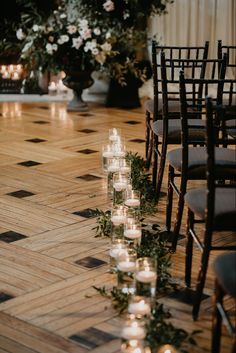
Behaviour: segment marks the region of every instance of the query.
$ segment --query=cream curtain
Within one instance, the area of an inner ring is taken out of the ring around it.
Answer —
[[[210,40],[210,48],[209,57],[215,57],[217,48],[217,40],[221,39],[224,45],[236,45],[236,0],[174,0],[174,4],[169,4],[167,9],[168,13],[164,15],[152,17],[149,24],[149,30],[150,38],[157,34],[157,39],[161,44],[178,45],[202,45],[206,40]]]

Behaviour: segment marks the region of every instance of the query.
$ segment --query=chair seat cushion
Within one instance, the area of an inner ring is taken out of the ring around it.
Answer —
[[[168,109],[170,113],[176,113],[179,119],[180,105],[179,101],[170,101],[168,107]],[[152,99],[150,99],[144,102],[144,106],[145,110],[152,114],[154,113],[154,100]],[[162,98],[159,98],[158,101],[158,112],[161,117],[162,114]]]
[[[235,149],[223,148],[217,147],[219,148],[215,148],[215,164],[220,167],[216,171],[217,177],[224,179],[227,175],[227,179],[233,179],[236,175],[236,154]],[[188,172],[188,179],[205,179],[206,171],[206,164],[207,156],[205,147],[189,147]],[[167,159],[170,165],[177,171],[181,172],[182,168],[182,148],[178,148],[168,152]]]
[[[168,143],[171,144],[180,144],[181,142],[181,123],[180,119],[168,119]],[[199,129],[190,129],[190,134],[191,138],[197,139],[203,141],[205,140],[205,129],[203,129],[205,126],[205,121],[201,119],[189,119],[189,124],[192,125],[199,127]],[[156,120],[158,121],[153,122],[152,127],[153,132],[158,136],[162,137],[163,135],[163,121],[161,120]]]
[[[217,279],[226,294],[230,295],[235,298],[236,298],[236,252],[232,252],[230,253],[225,253],[217,257],[213,264],[213,268]]]
[[[236,188],[217,188],[215,195],[215,210],[213,228],[215,230],[225,230],[236,231]],[[206,188],[200,188],[196,189],[192,189],[185,194],[185,200],[186,204],[190,210],[202,220],[205,220],[206,200],[207,191]]]

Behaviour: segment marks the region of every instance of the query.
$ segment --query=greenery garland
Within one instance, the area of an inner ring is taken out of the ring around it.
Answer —
[[[201,331],[193,331],[190,335],[187,331],[175,327],[169,320],[171,316],[170,312],[161,304],[156,300],[155,304],[152,309],[150,319],[146,324],[146,330],[147,334],[145,340],[153,353],[164,344],[171,344],[182,353],[186,353],[190,345],[197,345],[194,336]],[[146,224],[142,224],[142,237],[140,245],[136,247],[137,257],[149,257],[157,259],[157,277],[156,292],[159,297],[171,290],[177,290],[176,285],[172,280],[170,272],[171,261],[170,257],[169,248],[166,241],[163,236],[164,234],[157,224],[150,225]],[[136,153],[129,152],[126,156],[127,160],[131,161],[131,171],[132,185],[133,189],[140,191],[141,197],[141,216],[152,215],[156,212],[156,203],[155,194],[151,183],[149,174],[146,171],[145,160]],[[100,288],[94,286],[94,289],[98,291],[101,295],[111,300],[114,308],[119,315],[127,311],[128,305],[131,295],[124,293],[118,288],[114,286],[109,290],[104,286]],[[111,210],[104,211],[97,209],[94,211],[97,216],[97,226],[94,228],[96,233],[95,237],[110,237],[112,228],[111,219]]]

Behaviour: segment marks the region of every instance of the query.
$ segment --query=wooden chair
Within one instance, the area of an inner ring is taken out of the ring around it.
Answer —
[[[166,222],[166,229],[170,233],[171,227],[173,200],[173,192],[174,190],[178,197],[178,202],[172,236],[173,238],[171,251],[175,252],[179,235],[184,207],[184,198],[187,188],[187,184],[189,180],[205,180],[206,156],[206,152],[203,146],[204,144],[204,138],[199,139],[200,134],[197,130],[194,135],[192,131],[197,129],[193,125],[194,119],[193,121],[194,116],[205,115],[204,105],[199,100],[199,106],[203,109],[200,111],[189,110],[188,100],[187,96],[186,87],[188,85],[195,85],[200,84],[205,95],[207,95],[210,90],[215,92],[215,96],[214,100],[219,104],[222,104],[223,98],[232,93],[224,89],[225,84],[228,83],[230,87],[232,87],[236,84],[236,80],[222,80],[224,76],[224,72],[221,73],[221,80],[192,79],[185,79],[183,71],[180,74],[180,98],[181,106],[182,128],[182,146],[168,152],[167,159],[169,164],[168,173],[168,192],[167,199]],[[224,150],[225,158],[228,164],[232,179],[236,179],[236,155],[232,151]],[[222,156],[217,156],[217,163],[221,161]],[[222,128],[227,123],[227,119],[223,122],[222,118]],[[180,177],[180,186],[176,182],[176,178],[178,181]],[[202,129],[201,134],[205,136],[205,131]],[[236,91],[232,91],[235,95]],[[225,128],[224,133],[227,131]],[[224,146],[226,147],[226,141]]]
[[[233,339],[231,353],[236,353],[236,327],[232,323],[226,310],[224,305],[224,301],[225,294],[233,298],[235,307],[236,307],[236,252],[219,255],[216,259],[213,264],[213,268],[215,273],[215,285],[214,302],[212,322],[212,336],[211,353],[220,353],[221,331],[223,321]]]
[[[225,180],[231,180],[231,175],[232,169],[227,167],[226,158],[226,152],[227,148],[221,147],[216,147],[225,143],[219,132],[219,121],[226,116],[226,109],[221,107],[217,108],[213,114],[213,107],[211,99],[207,98],[206,102],[207,116],[207,141],[206,145],[207,157],[207,163],[206,174],[207,184],[206,188],[199,188],[188,191],[185,196],[185,201],[188,208],[187,231],[186,259],[185,264],[185,281],[188,288],[191,284],[191,279],[193,248],[193,240],[195,242],[202,253],[200,266],[197,281],[195,299],[192,314],[195,321],[198,316],[199,310],[206,277],[210,252],[216,250],[236,250],[236,183],[232,184],[228,183],[218,183],[219,175],[223,176]],[[234,235],[235,244],[215,243],[213,235],[215,231],[232,231]],[[200,221],[204,222],[204,233],[202,239],[197,234],[194,229],[194,225]],[[229,140],[227,143],[235,144],[236,140]],[[221,163],[216,162],[221,154]],[[235,155],[235,147],[230,151]],[[236,169],[234,164],[234,170]]]
[[[209,43],[207,40],[203,46],[192,46],[188,47],[176,46],[166,46],[158,45],[156,41],[152,41],[152,60],[153,82],[153,91],[154,99],[150,99],[146,101],[144,105],[145,109],[146,121],[146,134],[145,153],[147,165],[147,168],[149,168],[151,163],[153,148],[153,135],[152,130],[150,125],[154,121],[162,119],[162,101],[161,78],[161,72],[160,53],[164,51],[166,58],[171,59],[207,59],[208,55]],[[169,112],[172,118],[175,117],[179,118],[179,106],[178,101],[172,103],[171,107],[169,107]]]
[[[154,136],[154,150],[152,176],[154,187],[156,186],[156,195],[158,200],[161,189],[165,165],[168,145],[172,144],[176,145],[181,143],[181,124],[179,112],[180,112],[180,105],[177,112],[175,112],[177,119],[172,119],[172,113],[169,108],[174,104],[179,101],[179,73],[180,69],[184,69],[189,78],[194,78],[203,79],[207,72],[212,80],[217,74],[217,66],[219,62],[217,59],[207,60],[209,59],[165,59],[165,52],[161,52],[161,68],[162,90],[162,104],[163,108],[162,113],[162,120],[155,121],[152,125],[152,129]],[[188,103],[191,109],[197,110],[201,109],[202,89],[201,85],[195,86],[190,84],[187,91]],[[199,128],[204,126],[204,122],[200,119],[195,121]],[[226,65],[226,56],[224,59],[220,61]],[[198,130],[194,132],[198,135]]]
[[[233,76],[228,78],[236,78],[236,45],[224,45],[222,44],[222,40],[218,40],[217,51],[217,55],[218,59],[222,59],[224,54],[226,53],[227,55],[227,66],[231,69],[229,73],[229,75],[231,75]],[[220,67],[219,65],[219,69],[220,71]]]

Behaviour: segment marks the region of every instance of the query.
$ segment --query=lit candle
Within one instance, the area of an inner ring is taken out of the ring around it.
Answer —
[[[120,225],[125,223],[127,218],[125,215],[119,214],[114,214],[113,216],[112,214],[111,221],[114,225]]]
[[[55,95],[57,91],[57,88],[55,82],[52,81],[49,86],[48,88],[50,96],[51,95]]]
[[[22,69],[22,65],[18,64],[16,67],[17,72],[20,73],[21,73]]]
[[[126,189],[127,185],[127,180],[122,180],[122,179],[115,182],[113,182],[113,186],[116,191],[121,191]]]
[[[57,85],[57,90],[58,88],[59,93],[67,93],[68,91],[67,87],[64,85],[62,80],[60,79]]]
[[[129,304],[128,309],[128,310],[131,314],[140,315],[146,315],[150,314],[151,309],[149,304],[144,301],[145,300],[141,300],[138,302],[134,302]]]
[[[9,71],[11,74],[14,70],[14,65],[9,65]]]
[[[130,207],[139,207],[140,205],[140,200],[138,199],[133,198],[129,198],[125,200],[125,204]]]
[[[6,65],[2,65],[1,68],[1,73],[7,72],[6,71]]]
[[[134,228],[132,229],[125,229],[124,234],[125,237],[130,239],[134,239],[141,238],[142,234],[141,229]]]
[[[115,173],[113,172],[118,172],[120,167],[119,166],[117,163],[112,164],[108,165],[108,172]]]
[[[112,158],[114,155],[113,151],[104,151],[102,155],[104,157],[108,158]]]
[[[10,73],[8,71],[4,71],[6,72],[3,72],[2,77],[4,79],[9,79],[10,77]]]
[[[13,72],[12,79],[13,80],[19,80],[19,73],[17,72]]]
[[[132,261],[125,260],[123,261],[118,262],[117,266],[118,270],[120,270],[122,272],[134,272],[136,268],[136,263]]]
[[[174,346],[167,344],[161,347],[160,348],[157,352],[158,353],[177,353],[177,351]]]
[[[143,327],[139,326],[139,324],[137,321],[133,321],[130,326],[128,326],[124,327],[121,333],[121,336],[125,339],[131,340],[129,339],[137,340],[135,339],[140,340],[145,338],[145,331]]]
[[[124,245],[122,244],[117,244],[112,248],[110,249],[109,254],[112,258],[116,259],[121,256],[126,254],[126,250],[124,249]]]
[[[118,141],[120,136],[117,129],[115,128],[114,128],[110,130],[109,140],[113,142],[117,141],[117,139]]]
[[[156,281],[157,276],[156,272],[155,272],[151,270],[147,267],[148,268],[144,268],[146,269],[138,272],[137,272],[136,276],[136,280],[137,280],[142,283],[150,283],[154,281],[155,279]]]

